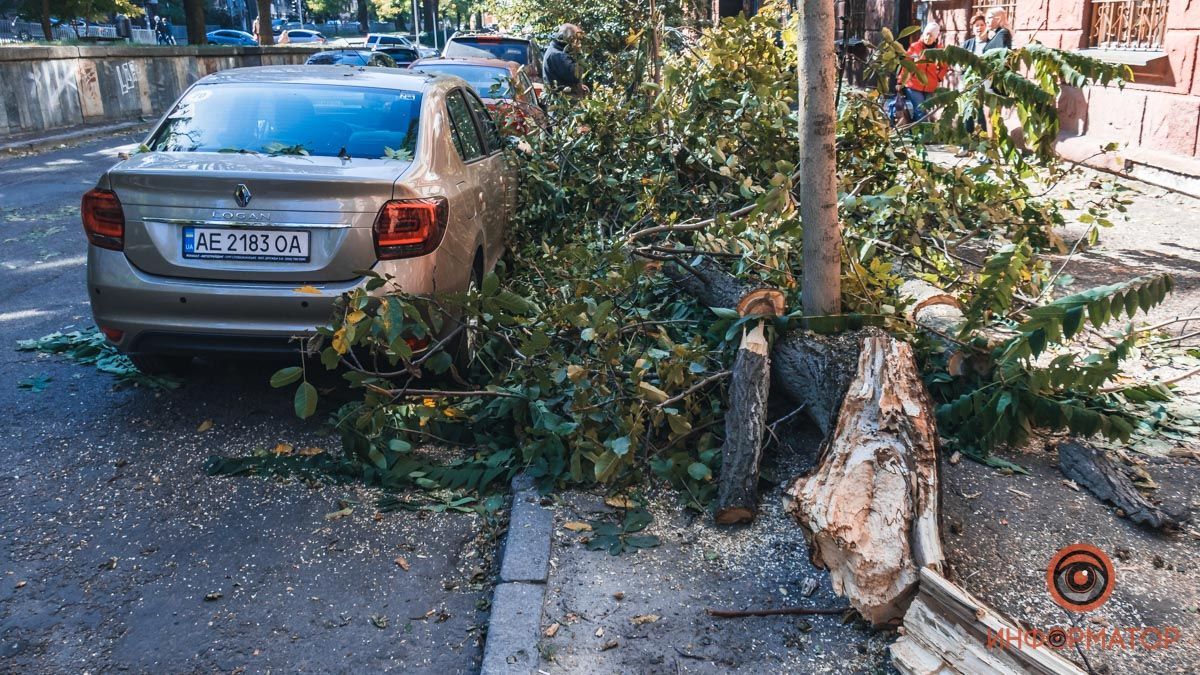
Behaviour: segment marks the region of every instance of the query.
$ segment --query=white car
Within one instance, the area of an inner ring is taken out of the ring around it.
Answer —
[[[293,29],[282,31],[276,43],[281,45],[290,44],[315,43],[323,43],[327,42],[326,38],[318,31],[306,29]]]

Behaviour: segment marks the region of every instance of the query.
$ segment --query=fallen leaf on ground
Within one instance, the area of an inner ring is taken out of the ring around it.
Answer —
[[[340,510],[325,514],[324,518],[331,521],[346,517],[352,514],[354,508],[348,507]]]
[[[206,419],[198,426],[196,431],[199,433],[205,432],[211,429],[214,425],[213,420],[209,419]]]
[[[224,596],[221,592],[215,591],[214,592],[210,592],[205,595],[204,598],[205,601],[214,601],[219,599]]]
[[[594,635],[597,637],[603,637],[604,633],[604,631],[603,627],[598,627],[595,632]]]
[[[294,292],[308,294],[320,294],[320,291],[315,286],[309,285],[304,285],[294,289]]]
[[[273,453],[277,455],[287,455],[292,453],[294,448],[291,444],[281,442],[277,444],[273,450]]]
[[[389,620],[387,616],[381,615],[371,615],[369,618],[370,622],[376,627],[380,629],[386,629],[389,624]]]
[[[579,521],[572,521],[566,523],[563,528],[575,532],[589,531],[593,529],[588,523]]]
[[[634,616],[631,620],[634,625],[642,625],[657,622],[660,618],[660,616],[652,614],[645,615]]]
[[[555,622],[545,629],[544,636],[548,638],[553,638],[561,627],[559,623]]]
[[[399,566],[403,571],[409,571],[410,565],[407,560],[403,557],[396,557],[395,560],[395,564]]]
[[[617,591],[619,592],[614,593],[612,597],[616,600],[619,601],[623,600],[625,596],[624,592]]]
[[[628,497],[622,496],[611,496],[605,499],[605,504],[614,508],[629,509],[634,507],[632,502]]]
[[[616,640],[612,640],[605,643],[600,647],[600,651],[606,651],[610,650],[619,646],[619,642]]]
[[[18,589],[22,588],[27,585],[27,581],[21,580],[23,581],[20,581],[15,584],[15,588]]]
[[[325,449],[318,447],[306,447],[299,450],[299,454],[302,456],[314,456],[323,453]]]

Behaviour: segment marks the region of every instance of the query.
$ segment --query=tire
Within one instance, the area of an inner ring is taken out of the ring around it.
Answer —
[[[467,329],[455,339],[452,352],[454,368],[463,379],[465,379],[476,357],[478,341],[475,331],[470,329],[479,322],[475,317],[466,320],[468,325]],[[480,288],[482,281],[482,275],[477,264],[473,267],[467,290],[468,293],[476,291]]]
[[[154,354],[131,354],[130,359],[136,368],[144,374],[152,376],[177,375],[185,374],[189,368],[192,361],[192,357]]]

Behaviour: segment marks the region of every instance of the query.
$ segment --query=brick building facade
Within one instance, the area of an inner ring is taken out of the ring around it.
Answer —
[[[1083,51],[1100,59],[1130,64],[1135,79],[1123,89],[1096,87],[1065,92],[1059,103],[1063,113],[1063,148],[1093,151],[1099,145],[1114,141],[1128,145],[1120,160],[1128,168],[1131,161],[1146,161],[1160,166],[1185,164],[1199,176],[1200,141],[1200,69],[1196,65],[1200,32],[1200,0],[837,0],[838,16],[847,15],[847,37],[861,36],[872,42],[884,26],[896,32],[901,27],[935,20],[943,26],[947,40],[957,44],[967,37],[969,17],[996,5],[1008,9],[1016,47],[1035,40],[1052,47]]]

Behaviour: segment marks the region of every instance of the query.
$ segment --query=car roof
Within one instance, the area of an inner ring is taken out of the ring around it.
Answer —
[[[203,78],[200,82],[207,84],[234,82],[239,83],[339,84],[383,88],[408,89],[424,89],[433,81],[443,79],[404,69],[376,67],[347,68],[343,65],[279,65],[230,69],[219,71]]]
[[[501,68],[514,72],[518,72],[523,68],[520,64],[510,61],[498,59],[478,58],[428,57],[411,63],[410,68],[428,65],[462,65]]]

